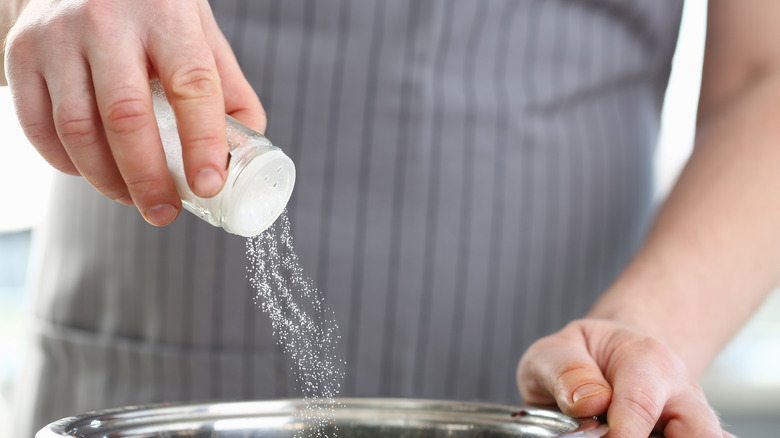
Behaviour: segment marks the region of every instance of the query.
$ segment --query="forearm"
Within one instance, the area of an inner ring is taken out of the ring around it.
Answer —
[[[766,74],[750,86],[741,96],[701,123],[694,152],[678,183],[660,212],[645,244],[626,270],[589,313],[590,317],[607,318],[624,322],[660,337],[682,357],[694,375],[701,373],[717,352],[746,320],[780,279],[780,123],[780,74]]]

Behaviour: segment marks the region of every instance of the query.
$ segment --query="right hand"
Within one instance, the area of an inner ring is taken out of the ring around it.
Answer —
[[[170,0],[31,0],[9,32],[6,44],[6,73],[21,126],[30,141],[47,162],[64,173],[82,176],[102,194],[127,205],[135,205],[147,221],[155,225],[166,225],[176,218],[181,208],[181,202],[168,169],[153,110],[149,80],[159,78],[175,112],[182,144],[182,153],[187,180],[194,193],[203,197],[215,196],[224,183],[228,159],[224,114],[228,113],[255,130],[264,131],[266,119],[259,99],[245,78],[227,41],[219,29],[206,0],[182,1]]]

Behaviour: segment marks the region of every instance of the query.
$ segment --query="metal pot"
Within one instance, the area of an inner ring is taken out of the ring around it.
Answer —
[[[75,437],[115,437],[237,437],[250,438],[308,436],[310,432],[317,436],[337,436],[341,438],[366,437],[449,437],[453,438],[466,437],[497,438],[502,437],[574,437],[581,438],[602,437],[608,428],[595,419],[573,419],[554,411],[534,408],[522,408],[490,404],[408,399],[390,399],[349,398],[332,401],[324,399],[304,400],[300,399],[228,403],[142,406],[108,410],[61,419],[47,426],[36,434],[36,438]],[[328,420],[327,425],[318,429],[317,415]]]

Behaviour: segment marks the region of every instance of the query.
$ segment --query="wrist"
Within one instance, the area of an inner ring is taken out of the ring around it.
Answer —
[[[615,322],[662,342],[674,351],[685,363],[694,376],[699,376],[732,333],[730,330],[723,330],[714,323],[718,319],[713,316],[722,312],[723,308],[713,296],[718,294],[706,278],[699,278],[694,267],[685,267],[681,262],[669,263],[658,252],[645,248],[588,312],[587,317]]]

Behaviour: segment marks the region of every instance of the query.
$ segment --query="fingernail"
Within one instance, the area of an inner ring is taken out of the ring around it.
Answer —
[[[178,214],[178,210],[171,204],[160,204],[147,210],[145,217],[150,224],[157,226],[163,226],[172,222]]]
[[[221,174],[212,168],[205,168],[198,173],[195,177],[193,186],[193,190],[196,195],[202,197],[211,197],[217,194],[222,189],[223,182]]]
[[[586,384],[576,389],[573,394],[573,402],[575,403],[582,399],[600,394],[607,391],[609,389],[599,384]]]

